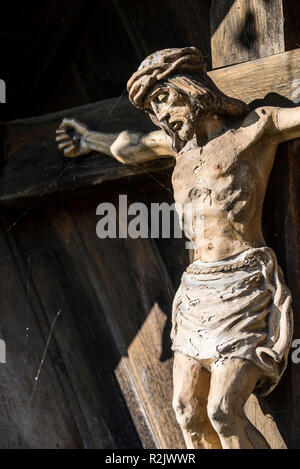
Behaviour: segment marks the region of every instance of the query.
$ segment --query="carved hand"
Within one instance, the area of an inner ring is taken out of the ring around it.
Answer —
[[[162,131],[156,131],[145,134],[139,132],[129,131],[126,130],[118,133],[105,133],[91,130],[85,125],[75,119],[70,119],[64,118],[56,132],[56,140],[58,143],[58,148],[63,151],[65,156],[70,157],[75,157],[95,151],[99,153],[111,156],[124,164],[132,164],[141,163],[159,158],[174,156],[174,153],[171,147],[171,139]]]
[[[84,138],[89,132],[87,126],[81,123],[75,119],[71,119],[65,118],[62,122],[59,127],[56,131],[56,140],[58,143],[58,148],[63,151],[65,156],[70,157],[75,157],[83,155],[91,152],[91,150],[88,146],[84,139]]]

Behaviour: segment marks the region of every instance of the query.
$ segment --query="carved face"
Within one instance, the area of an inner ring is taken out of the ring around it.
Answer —
[[[190,98],[185,94],[168,85],[164,86],[158,85],[152,92],[148,99],[148,106],[151,106],[152,110],[159,122],[168,127],[172,132],[177,134],[181,141],[187,141],[191,139],[195,133],[196,129],[196,118],[195,113],[192,112],[192,106]]]

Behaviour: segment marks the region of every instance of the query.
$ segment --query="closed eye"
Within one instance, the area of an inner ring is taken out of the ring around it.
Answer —
[[[156,96],[156,101],[160,103],[166,103],[168,99],[168,94],[164,93],[161,93]]]

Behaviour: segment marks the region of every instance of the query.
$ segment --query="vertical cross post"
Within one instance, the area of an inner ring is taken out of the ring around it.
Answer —
[[[251,1],[247,0],[213,0],[210,13],[211,23],[211,47],[213,68],[224,67],[288,51],[289,44],[293,44],[292,48],[297,48],[294,28],[290,28],[293,37],[289,36],[288,19],[293,17],[286,12],[294,8],[289,1],[275,0],[271,2],[256,0]],[[280,145],[277,156],[277,160],[273,169],[265,202],[263,221],[266,243],[275,249],[293,296],[293,308],[295,312],[295,338],[300,338],[300,321],[297,317],[300,306],[300,286],[299,282],[300,266],[299,252],[300,240],[300,210],[299,206],[300,196],[300,146],[298,141]],[[260,403],[264,412],[272,415],[272,419],[266,417],[261,412],[257,401],[252,396],[247,405],[248,416],[265,436],[274,448],[282,448],[285,444],[290,448],[300,447],[300,412],[299,408],[300,366],[290,361],[284,377],[277,390]],[[295,104],[299,102],[298,82],[294,81],[291,85]]]

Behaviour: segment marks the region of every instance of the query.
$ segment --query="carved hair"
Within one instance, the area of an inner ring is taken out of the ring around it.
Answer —
[[[207,75],[203,73],[201,77],[200,73],[196,76],[184,76],[180,75],[172,77],[157,85],[154,90],[155,92],[159,84],[164,89],[170,86],[179,92],[187,96],[190,102],[191,114],[196,117],[202,114],[209,116],[219,115],[225,118],[241,115],[242,111],[240,107],[238,108],[229,101],[223,99],[223,94],[214,84]],[[160,127],[172,138],[173,148],[178,153],[187,142],[180,140],[176,132],[170,129],[167,122],[163,122],[158,120],[151,105],[151,97],[153,93],[150,91],[144,103],[144,109],[149,115],[154,124]],[[248,111],[246,104],[243,109],[244,113]]]
[[[235,116],[242,115],[249,111],[248,106],[242,101],[229,97],[223,93],[217,87],[207,74],[205,70],[205,66],[201,52],[196,47],[187,47],[180,49],[167,49],[156,52],[145,59],[141,64],[137,72],[134,73],[128,82],[127,86],[130,100],[137,108],[142,109],[148,112],[153,122],[158,126],[164,129],[171,137],[173,141],[173,147],[176,152],[183,147],[186,142],[181,142],[176,132],[170,130],[165,122],[158,121],[150,104],[152,90],[158,85],[165,87],[171,86],[180,92],[188,96],[191,103],[191,111],[196,114],[203,113],[207,115],[212,115]]]
[[[207,115],[234,115],[242,113],[240,109],[232,108],[232,105],[223,99],[223,94],[209,78],[205,73],[197,76],[176,76],[168,79],[168,83],[177,90],[182,93],[183,93],[192,98],[193,101],[197,103],[199,110]]]
[[[218,113],[236,115],[243,114],[248,110],[248,106],[240,100],[230,98],[220,91],[206,73],[203,58],[201,53],[196,47],[187,47],[183,48],[165,49],[154,53],[146,58],[141,64],[137,72],[135,72],[129,80],[127,86],[130,102],[140,109],[145,109],[145,101],[154,86],[159,83],[163,83],[175,77],[182,80],[180,87],[187,90],[188,94],[203,94],[204,89],[206,94],[212,94],[216,96],[215,102],[218,103]]]

